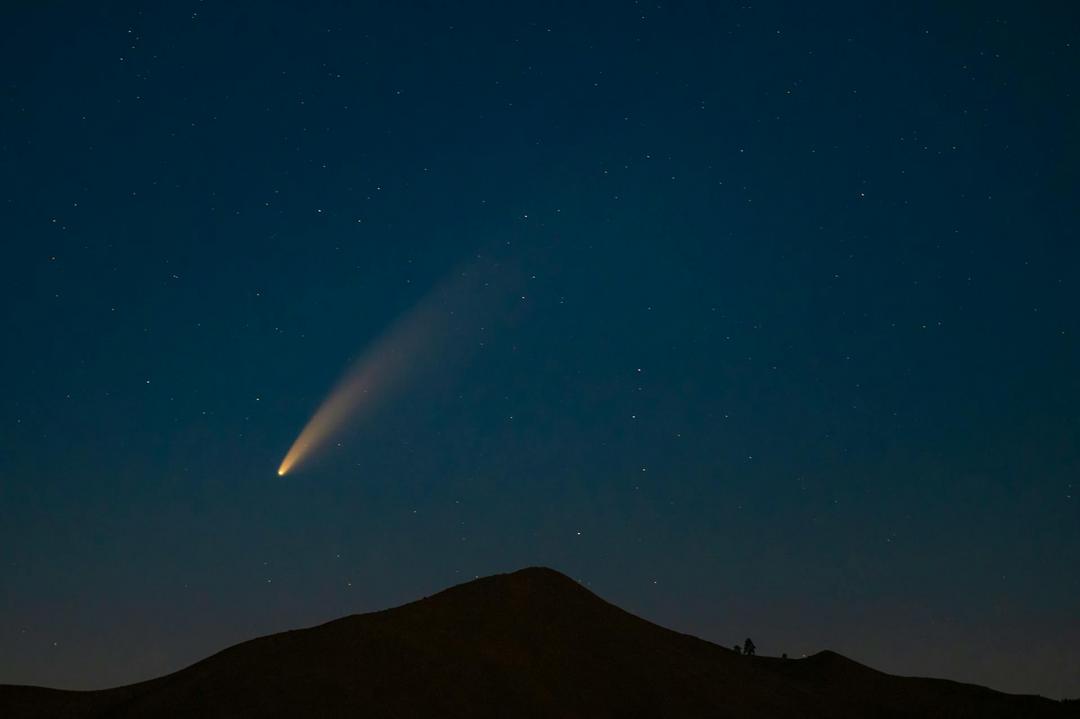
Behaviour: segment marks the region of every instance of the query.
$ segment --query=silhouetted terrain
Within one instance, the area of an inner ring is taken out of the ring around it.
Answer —
[[[1064,705],[1041,697],[1008,695],[976,686],[935,679],[905,678],[883,674],[829,651],[800,660],[739,656],[729,649],[659,627],[607,603],[568,578],[550,569],[532,568],[469,582],[396,609],[346,617],[317,627],[272,635],[239,644],[178,672],[143,683],[102,691],[78,692],[0,685],[0,716],[10,719],[25,717],[237,717],[296,716],[329,717],[829,717],[833,719],[877,717],[1029,718],[1077,716]]]

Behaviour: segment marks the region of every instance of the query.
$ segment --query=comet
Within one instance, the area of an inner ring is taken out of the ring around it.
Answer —
[[[306,462],[353,422],[371,412],[414,370],[431,363],[431,358],[438,356],[439,364],[444,364],[454,353],[447,339],[464,322],[477,319],[480,281],[480,273],[475,263],[440,284],[414,308],[399,319],[348,368],[302,429],[284,457],[277,471],[278,477],[284,477]]]

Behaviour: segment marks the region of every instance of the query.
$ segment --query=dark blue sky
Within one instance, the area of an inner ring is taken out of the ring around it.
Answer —
[[[766,655],[833,649],[889,672],[935,675],[1057,697],[1080,695],[1080,453],[1078,45],[1080,14],[1066,4],[964,3],[602,3],[311,3],[29,3],[5,8],[0,26],[0,216],[3,241],[0,376],[0,682],[95,688],[164,674],[243,638],[397,604],[464,579],[538,563],[560,568],[631,612],[729,646],[749,634]],[[416,363],[425,366],[311,464],[281,479],[277,463],[344,368],[450,275],[481,257],[488,284]]]

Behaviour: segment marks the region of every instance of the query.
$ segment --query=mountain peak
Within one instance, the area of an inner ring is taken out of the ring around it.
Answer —
[[[501,584],[527,583],[545,585],[553,587],[561,585],[567,587],[580,587],[579,583],[570,577],[552,568],[544,566],[531,566],[505,573],[492,575],[471,580],[475,582],[483,582],[488,581]]]

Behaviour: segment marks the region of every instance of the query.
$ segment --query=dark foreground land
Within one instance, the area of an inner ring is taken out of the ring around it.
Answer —
[[[935,679],[907,678],[884,674],[828,651],[800,660],[738,656],[731,650],[654,625],[607,603],[562,574],[549,569],[533,568],[470,582],[404,606],[380,612],[346,617],[317,627],[272,635],[236,645],[185,669],[151,681],[102,691],[74,692],[31,687],[0,686],[0,718],[17,719],[24,717],[514,717],[828,717],[832,719],[878,717],[1027,718],[1080,716],[1062,704],[1041,697],[1008,695],[976,686]]]

